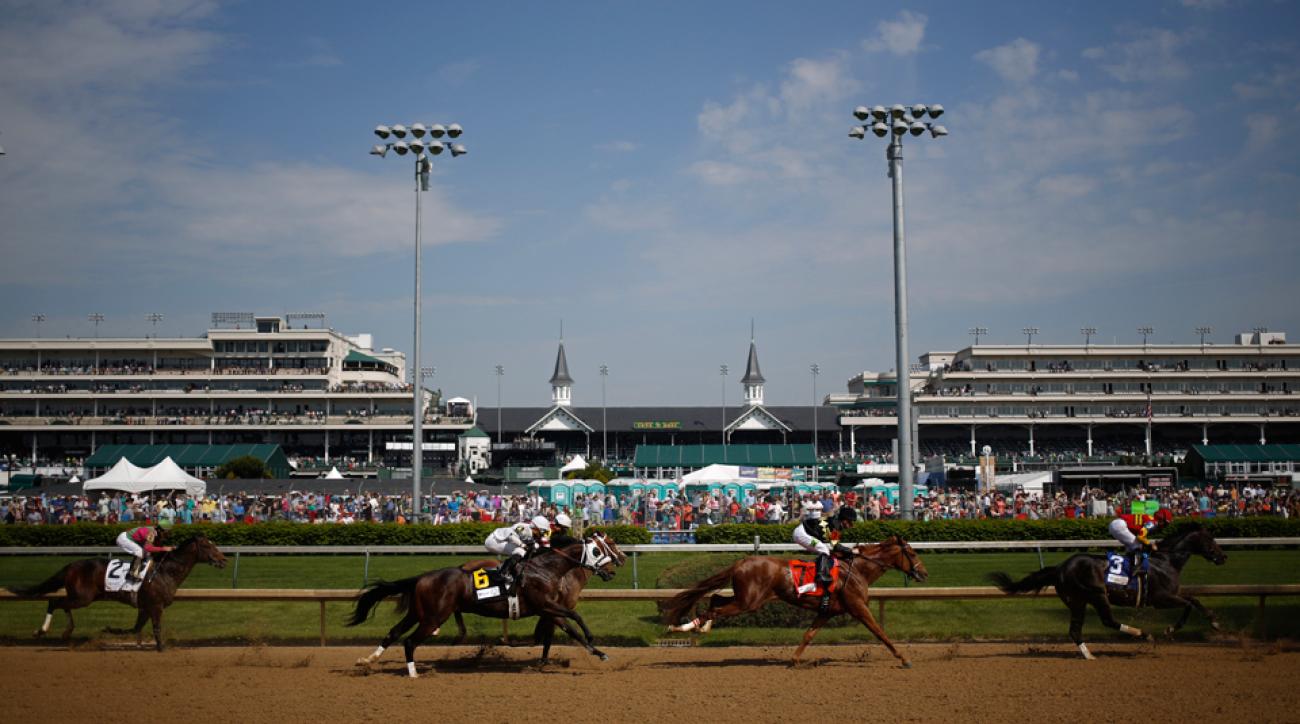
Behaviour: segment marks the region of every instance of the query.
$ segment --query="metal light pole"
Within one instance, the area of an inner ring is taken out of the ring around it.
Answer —
[[[454,158],[467,153],[465,146],[458,144],[445,144],[439,140],[445,136],[454,139],[462,135],[463,129],[457,124],[444,125],[434,124],[426,128],[422,123],[414,123],[409,127],[399,124],[391,126],[379,125],[373,131],[382,141],[394,137],[399,140],[373,146],[369,154],[383,158],[390,149],[402,157],[411,152],[414,157],[415,194],[416,198],[415,223],[414,306],[412,368],[413,394],[412,485],[413,491],[413,518],[420,521],[423,512],[421,491],[423,440],[423,381],[420,374],[422,282],[421,261],[421,191],[428,191],[432,157],[448,149]],[[405,141],[409,133],[413,140]]]
[[[987,327],[977,326],[978,327],[973,327],[968,330],[968,334],[975,338],[974,345],[972,346],[979,346],[979,341],[981,336],[986,336],[989,331]]]
[[[810,367],[812,386],[812,409],[814,460],[813,477],[814,482],[818,481],[819,466],[818,463],[818,418],[817,379],[820,373],[820,366],[814,362]]]
[[[1154,328],[1150,326],[1144,326],[1137,328],[1138,333],[1142,335],[1144,349],[1147,345],[1149,336],[1153,334]]]
[[[886,155],[889,165],[889,175],[892,180],[893,204],[895,307],[897,405],[900,512],[903,519],[913,519],[914,480],[911,419],[910,358],[907,346],[908,331],[902,160],[903,138],[909,134],[917,138],[927,131],[936,139],[949,134],[945,126],[924,122],[924,117],[936,119],[945,112],[942,106],[917,104],[910,107],[895,105],[888,109],[882,106],[854,108],[854,117],[865,124],[850,128],[850,137],[864,139],[868,131],[879,137],[891,136]]]
[[[721,387],[721,399],[722,403],[721,412],[721,429],[724,459],[726,463],[726,448],[727,444],[726,423],[726,397],[725,393],[726,387],[726,380],[729,369],[727,364],[720,365]]]
[[[42,313],[32,314],[31,320],[35,323],[37,331],[37,338],[41,338],[41,326],[47,319],[47,315]]]
[[[504,374],[504,369],[502,365],[495,365],[495,373],[497,380],[497,442],[499,446],[502,442],[502,419],[501,415],[502,395],[502,378]]]
[[[98,339],[98,327],[105,319],[104,315],[100,313],[91,313],[86,317],[95,325],[95,331],[94,336]]]
[[[1032,342],[1033,336],[1037,335],[1040,331],[1040,329],[1036,327],[1024,327],[1021,332],[1027,336],[1027,347],[1032,346]]]
[[[606,381],[608,374],[608,365],[602,364],[599,368],[599,372],[601,379],[602,422],[602,462],[607,464],[608,460],[607,435],[607,419],[606,396]]]
[[[1085,347],[1090,346],[1090,338],[1098,332],[1097,328],[1088,326],[1080,328],[1080,333],[1085,336]]]
[[[164,319],[164,315],[160,313],[151,313],[145,316],[147,321],[151,322],[153,331],[153,338],[157,338],[156,328],[158,323]]]
[[[1200,337],[1200,345],[1203,349],[1205,345],[1205,337],[1209,334],[1213,334],[1213,327],[1207,326],[1197,326],[1194,330]]]

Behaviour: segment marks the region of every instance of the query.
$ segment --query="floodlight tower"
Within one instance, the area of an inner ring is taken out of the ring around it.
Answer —
[[[433,124],[427,127],[420,122],[408,126],[398,124],[390,126],[378,125],[373,132],[386,143],[373,146],[369,154],[383,158],[390,150],[401,156],[414,154],[416,208],[415,219],[415,254],[414,337],[412,355],[413,408],[412,471],[413,501],[413,515],[416,522],[423,518],[421,491],[424,410],[422,369],[420,365],[422,292],[421,287],[421,192],[428,191],[432,163],[430,157],[439,155],[446,149],[454,158],[467,153],[466,147],[457,143],[445,143],[440,140],[444,137],[457,140],[464,131],[459,124]],[[397,139],[389,142],[390,137]]]
[[[926,117],[937,119],[945,112],[941,104],[908,106],[894,105],[888,109],[878,105],[871,108],[859,106],[852,112],[861,125],[854,125],[849,132],[851,138],[864,139],[868,131],[881,138],[891,136],[886,154],[889,165],[889,175],[892,180],[893,204],[897,411],[900,512],[903,519],[913,519],[914,481],[910,373],[910,358],[907,347],[907,305],[902,162],[903,137],[909,134],[916,138],[927,132],[936,139],[949,134],[944,126],[924,121]]]

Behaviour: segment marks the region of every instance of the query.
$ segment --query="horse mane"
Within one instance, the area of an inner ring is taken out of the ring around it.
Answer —
[[[1195,535],[1208,532],[1201,523],[1197,522],[1189,525],[1185,529],[1167,536],[1160,541],[1161,549],[1167,552],[1173,552],[1181,549],[1184,544]]]

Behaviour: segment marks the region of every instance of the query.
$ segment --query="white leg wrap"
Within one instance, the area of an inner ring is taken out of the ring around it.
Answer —
[[[376,649],[368,658],[367,656],[367,661],[374,661],[380,658],[385,650],[385,646],[380,645]]]
[[[440,631],[440,627],[436,628],[432,631],[431,636],[436,636],[438,635]]]
[[[1080,651],[1086,660],[1095,660],[1095,658],[1090,652],[1087,647],[1085,643],[1079,643],[1078,647]]]
[[[701,633],[708,633],[711,629],[713,624],[713,620],[708,620],[701,625],[699,629]]]
[[[1120,631],[1125,634],[1135,637],[1142,637],[1142,630],[1124,624],[1120,624]]]
[[[673,631],[684,632],[688,632],[695,629],[698,625],[698,620],[693,620],[679,626],[673,627]]]
[[[416,671],[416,667],[414,662],[408,662],[407,665],[408,674],[410,678],[418,678]]]
[[[41,632],[48,632],[52,621],[52,614],[48,612],[45,615],[44,621],[41,627]]]

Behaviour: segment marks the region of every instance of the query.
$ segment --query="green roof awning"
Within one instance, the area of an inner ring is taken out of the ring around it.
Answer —
[[[458,437],[471,438],[489,438],[492,437],[476,426],[475,425],[460,435]]]
[[[1270,444],[1268,445],[1194,445],[1193,450],[1206,462],[1300,462],[1300,444]]]
[[[348,363],[350,362],[380,365],[387,365],[388,363],[374,357],[355,350],[350,350],[342,362]]]

